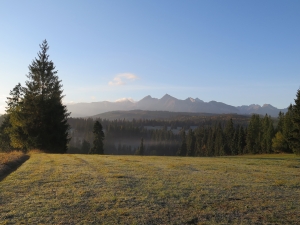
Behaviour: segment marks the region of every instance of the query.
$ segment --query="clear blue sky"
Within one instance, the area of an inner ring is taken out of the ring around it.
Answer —
[[[64,102],[87,102],[108,100],[113,101],[123,98],[139,100],[148,94],[159,99],[166,93],[178,98],[197,97],[205,101],[216,100],[235,106],[268,103],[280,108],[286,107],[294,101],[297,90],[300,86],[300,1],[296,0],[283,1],[269,0],[233,1],[179,0],[142,0],[72,1],[9,0],[1,1],[0,14],[0,113],[4,112],[5,102],[10,90],[19,82],[24,85],[30,64],[39,50],[39,44],[46,38],[50,46],[49,55],[58,70],[58,75],[62,81],[65,95]]]

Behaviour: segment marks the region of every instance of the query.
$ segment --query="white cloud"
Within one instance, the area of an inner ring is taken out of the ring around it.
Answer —
[[[139,78],[135,75],[130,73],[121,73],[123,74],[119,74],[114,77],[113,80],[108,83],[108,84],[112,86],[117,86],[124,85],[127,83],[124,81],[128,80],[129,81],[133,81]]]
[[[78,102],[70,101],[63,101],[64,106],[65,105],[69,105],[76,104]]]

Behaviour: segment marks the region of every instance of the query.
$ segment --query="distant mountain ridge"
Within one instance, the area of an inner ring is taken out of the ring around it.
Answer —
[[[192,98],[190,97],[184,100],[177,99],[167,94],[165,94],[161,99],[153,98],[149,95],[145,97],[139,101],[135,102],[125,99],[121,101],[114,102],[104,101],[100,102],[84,103],[80,103],[69,105],[67,105],[68,110],[71,114],[72,117],[88,117],[107,112],[120,110],[124,111],[129,110],[138,110],[159,111],[182,112],[201,113],[224,114],[234,113],[247,115],[255,113],[264,115],[265,114],[271,115],[273,117],[277,117],[279,112],[286,112],[288,108],[284,109],[279,109],[269,104],[265,104],[262,106],[253,104],[248,106],[245,105],[236,107],[220,102],[215,101],[205,102],[197,98]]]

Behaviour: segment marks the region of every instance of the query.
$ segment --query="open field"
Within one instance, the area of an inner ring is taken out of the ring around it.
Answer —
[[[150,224],[296,224],[300,222],[300,158],[293,155],[266,155],[233,157],[199,158],[119,156],[73,155],[32,154],[30,158],[17,170],[0,182],[0,224],[7,224],[23,223],[28,224]]]

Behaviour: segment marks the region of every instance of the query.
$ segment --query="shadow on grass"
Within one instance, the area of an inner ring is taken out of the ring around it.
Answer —
[[[15,171],[26,161],[30,158],[28,155],[24,155],[19,158],[13,161],[11,161],[5,164],[1,164],[0,167],[0,182],[6,178],[9,174]]]

